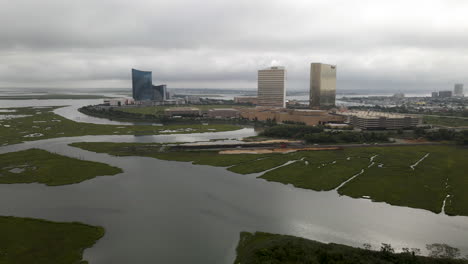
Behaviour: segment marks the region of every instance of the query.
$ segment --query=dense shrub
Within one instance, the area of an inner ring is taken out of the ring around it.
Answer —
[[[263,136],[274,137],[284,138],[288,138],[303,139],[305,135],[315,133],[319,133],[323,131],[323,127],[318,126],[312,127],[314,126],[296,125],[280,125],[276,126],[270,127],[266,129],[259,135]]]
[[[389,142],[389,137],[387,133],[378,133],[370,132],[372,133],[342,132],[333,132],[335,133],[327,132],[323,132],[321,133],[309,134],[305,135],[304,139],[305,139],[307,143],[354,143],[377,142]]]
[[[304,139],[308,143],[352,143],[375,142],[387,142],[389,137],[388,133],[362,132],[340,131],[324,132],[324,128],[320,126],[290,125],[279,125],[267,128],[259,135],[264,136],[281,138]]]
[[[468,132],[467,130],[461,131],[457,131],[449,129],[440,129],[435,131],[425,132],[425,130],[420,128],[416,128],[413,133],[418,137],[423,137],[429,140],[434,141],[439,141],[443,140],[450,141],[454,141],[458,144],[463,145],[468,145]]]
[[[452,254],[440,254],[431,258],[416,255],[419,249],[411,250],[407,250],[402,253],[396,253],[390,244],[382,244],[380,251],[376,251],[351,247],[332,243],[328,244],[302,238],[290,236],[265,233],[259,232],[253,233],[242,232],[240,240],[236,250],[237,254],[234,264],[280,264],[284,263],[297,264],[301,263],[314,264],[388,264],[396,263],[405,264],[466,264],[467,261],[459,259],[450,259],[455,255],[457,249],[450,248]]]

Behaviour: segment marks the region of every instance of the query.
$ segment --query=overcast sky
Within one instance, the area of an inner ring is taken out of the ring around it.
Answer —
[[[152,71],[154,84],[165,83],[171,88],[256,88],[257,70],[272,65],[283,65],[288,71],[288,88],[292,90],[308,90],[310,62],[322,62],[337,65],[338,89],[415,90],[452,89],[455,82],[468,83],[468,0],[237,0],[21,0],[0,0],[0,87],[53,87],[114,88],[131,86],[131,68]]]

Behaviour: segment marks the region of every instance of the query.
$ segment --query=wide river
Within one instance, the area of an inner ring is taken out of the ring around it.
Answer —
[[[77,158],[101,162],[122,168],[124,172],[114,176],[104,176],[73,185],[50,187],[39,184],[10,184],[0,185],[0,215],[8,215],[41,218],[57,221],[77,221],[105,227],[107,233],[95,246],[85,251],[84,258],[94,263],[232,263],[235,255],[235,248],[241,231],[262,231],[294,235],[321,241],[360,246],[364,243],[371,243],[375,249],[382,243],[391,243],[395,248],[412,247],[423,249],[427,243],[446,243],[468,253],[468,217],[452,217],[423,210],[393,206],[383,203],[375,203],[365,199],[354,199],[338,195],[335,191],[319,192],[296,188],[255,178],[259,175],[239,175],[218,167],[195,165],[185,162],[164,161],[151,158],[137,157],[118,157],[86,151],[68,146],[70,142],[91,141],[124,142],[192,142],[217,138],[239,138],[256,133],[251,129],[244,129],[240,131],[181,135],[140,136],[90,136],[42,140],[1,147],[0,153],[26,149],[34,147]],[[8,106],[0,102],[0,107],[20,106],[24,101],[10,102]]]

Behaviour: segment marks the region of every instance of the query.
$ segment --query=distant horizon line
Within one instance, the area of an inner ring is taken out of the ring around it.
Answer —
[[[404,91],[400,88],[380,90],[376,89],[362,88],[363,89],[355,88],[349,88],[347,89],[337,89],[337,94],[346,93],[353,93],[360,92],[380,94],[399,93],[430,93],[435,91],[432,89],[413,89]],[[128,92],[131,92],[131,87],[126,88],[122,87],[109,87],[105,88],[85,87],[75,88],[53,87],[0,87],[0,90],[12,90],[16,89],[33,90],[64,90],[76,91],[83,90],[116,90],[123,91],[128,90]],[[252,92],[256,92],[258,88],[202,88],[192,87],[190,88],[168,88],[168,90],[207,90],[218,91],[223,90],[227,91]],[[287,92],[309,92],[309,89],[293,89],[289,88]],[[451,91],[451,89],[440,89],[436,91]]]

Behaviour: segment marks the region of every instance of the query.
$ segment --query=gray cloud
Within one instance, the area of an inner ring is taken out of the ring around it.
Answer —
[[[466,69],[468,65],[468,17],[465,13],[468,3],[462,0],[393,1],[379,0],[293,0],[241,0],[235,1],[217,0],[125,1],[121,0],[83,1],[45,0],[20,0],[12,1],[0,0],[0,86],[83,87],[130,87],[130,67],[153,71],[155,82],[167,83],[171,87],[256,88],[256,71],[273,63],[285,65],[288,70],[288,86],[293,89],[307,89],[310,62],[319,61],[338,65],[338,89],[437,89],[450,88],[454,82],[468,82]]]

